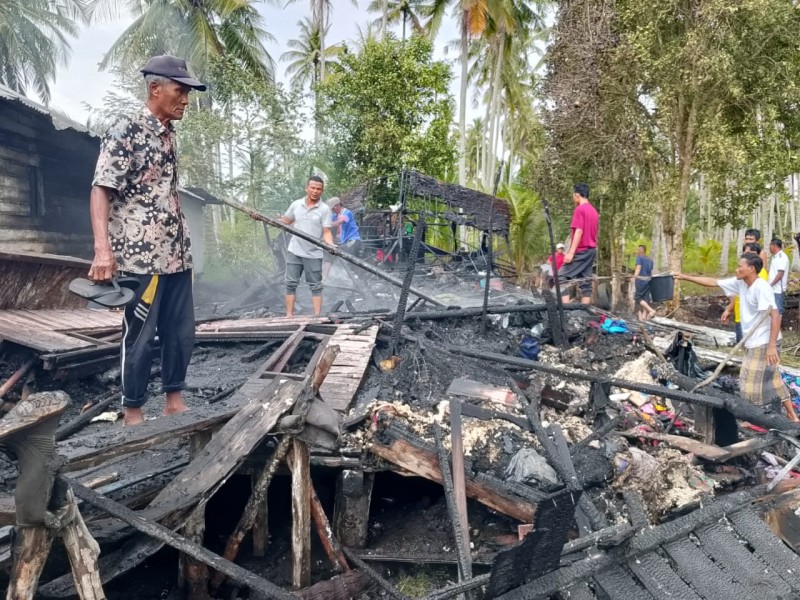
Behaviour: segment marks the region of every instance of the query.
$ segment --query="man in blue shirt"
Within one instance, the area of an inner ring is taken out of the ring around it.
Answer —
[[[332,223],[334,228],[338,228],[339,232],[338,237],[338,244],[346,249],[350,254],[357,254],[361,244],[360,232],[353,213],[342,205],[338,197],[329,199],[328,203],[334,215]]]
[[[640,244],[637,249],[637,254],[635,264],[635,285],[636,291],[635,298],[639,306],[639,316],[640,320],[647,320],[657,313],[646,301],[652,298],[650,291],[650,281],[652,277],[653,269],[653,260],[646,253],[646,247]]]

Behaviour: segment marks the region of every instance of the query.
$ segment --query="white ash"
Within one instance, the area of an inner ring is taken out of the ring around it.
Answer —
[[[635,447],[630,447],[627,451],[616,455],[614,462],[619,473],[612,485],[617,490],[632,489],[640,492],[649,513],[654,520],[658,520],[669,511],[693,502],[705,496],[712,495],[716,483],[704,475],[701,469],[690,464],[691,455],[686,455],[675,449],[656,449],[652,455]],[[621,467],[627,463],[626,468]]]
[[[638,358],[623,365],[614,375],[615,378],[641,383],[652,384],[653,380],[651,372],[655,359],[652,355],[644,354]]]

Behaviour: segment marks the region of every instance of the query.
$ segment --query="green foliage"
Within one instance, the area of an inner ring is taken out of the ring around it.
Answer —
[[[638,110],[641,130],[647,131],[647,153],[652,159],[665,216],[665,228],[671,236],[679,234],[690,185],[701,172],[713,199],[717,222],[741,226],[745,214],[800,166],[794,146],[800,132],[796,106],[800,60],[795,41],[800,15],[792,3],[785,0],[744,0],[732,3],[726,0],[668,0],[656,3],[622,0],[616,3],[620,41],[616,66],[630,75],[637,84],[637,92],[631,99],[629,110]]]
[[[90,4],[84,0],[0,0],[0,82],[21,94],[35,92],[46,105],[50,100],[50,86],[59,67],[67,64],[70,50],[67,38],[76,36],[82,23],[87,23],[91,15]]]
[[[365,180],[398,172],[402,165],[441,178],[452,168],[455,158],[454,142],[449,130],[452,119],[453,103],[448,91],[451,75],[449,67],[443,62],[432,60],[432,43],[419,35],[402,42],[388,35],[383,41],[367,40],[360,52],[343,54],[339,64],[319,87],[325,153],[329,159],[335,184],[343,189]]]
[[[252,0],[144,0],[133,2],[120,2],[113,0],[97,0],[112,17],[132,13],[135,20],[114,43],[104,57],[101,67],[142,65],[150,55],[171,54],[184,57],[199,76],[205,78],[214,62],[224,58],[231,61],[257,79],[271,82],[274,71],[274,63],[264,44],[275,39],[265,29],[264,19]]]
[[[521,186],[515,185],[500,190],[498,197],[508,200],[511,210],[509,229],[510,244],[516,272],[520,275],[534,272],[550,253],[550,243],[541,202],[537,193]],[[557,241],[563,237],[554,232]]]
[[[206,273],[206,279],[214,279],[214,273],[218,273],[224,279],[229,277],[231,273],[252,273],[254,269],[260,268],[264,269],[272,266],[271,252],[267,246],[264,231],[261,224],[246,218],[236,215],[233,219],[223,222],[219,230],[220,239],[217,256],[211,257],[205,269]]]
[[[202,106],[188,114],[179,125],[179,148],[181,152],[181,166],[189,184],[203,186],[219,194],[230,195],[259,209],[273,212],[283,210],[288,203],[301,195],[310,169],[310,158],[300,135],[304,120],[300,91],[287,92],[282,86],[250,77],[248,71],[232,60],[220,60],[211,65],[210,77],[214,83],[211,106]]]

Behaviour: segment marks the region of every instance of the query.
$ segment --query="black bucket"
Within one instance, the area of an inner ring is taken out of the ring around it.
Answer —
[[[653,302],[659,302],[670,301],[673,299],[674,287],[674,277],[671,275],[659,275],[651,278],[649,287]]]

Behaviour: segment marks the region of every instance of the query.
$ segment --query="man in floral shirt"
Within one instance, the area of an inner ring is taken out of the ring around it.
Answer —
[[[154,339],[158,333],[161,347],[161,375],[166,399],[164,414],[170,415],[188,410],[182,398],[186,373],[194,345],[194,313],[192,293],[192,254],[188,228],[179,203],[174,121],[183,119],[191,90],[205,91],[206,86],[190,75],[185,60],[170,56],[153,57],[142,69],[148,93],[146,105],[135,115],[122,117],[110,128],[103,139],[90,198],[90,211],[96,253],[88,277],[95,281],[109,281],[116,272],[139,279],[136,300],[125,308],[121,353],[122,363],[122,392],[126,426],[143,422],[142,406],[146,402]]]

